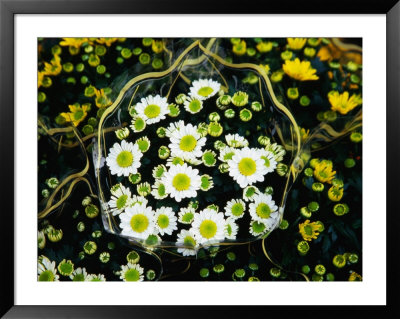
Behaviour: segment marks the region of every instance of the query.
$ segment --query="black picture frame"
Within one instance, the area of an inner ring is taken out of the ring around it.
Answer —
[[[204,0],[199,7],[188,1],[138,0],[133,1],[121,0],[55,0],[51,1],[35,0],[0,0],[0,150],[8,150],[0,155],[0,178],[4,186],[0,194],[2,231],[1,235],[2,249],[0,267],[0,315],[9,318],[130,318],[185,317],[189,315],[193,318],[208,317],[246,317],[264,313],[270,316],[283,316],[310,317],[310,310],[319,316],[350,318],[369,315],[373,317],[400,318],[398,291],[399,279],[395,264],[398,253],[399,233],[396,229],[399,219],[395,200],[397,188],[399,155],[398,140],[400,133],[399,117],[400,93],[399,87],[400,69],[400,3],[395,0],[346,0],[326,1],[316,0],[302,1],[288,0],[281,2],[245,0],[245,4]],[[382,279],[387,283],[387,306],[287,306],[283,307],[271,306],[266,309],[262,306],[235,306],[104,306],[15,306],[14,272],[14,178],[15,174],[14,157],[14,30],[14,19],[16,14],[119,14],[117,13],[132,14],[237,14],[241,13],[248,14],[306,14],[385,14],[387,23],[386,36],[386,65],[387,77],[386,132],[387,160],[386,164],[387,190],[386,206],[387,218],[387,277]]]

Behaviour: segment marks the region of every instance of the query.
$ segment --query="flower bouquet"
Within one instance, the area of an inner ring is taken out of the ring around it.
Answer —
[[[284,210],[286,197],[291,184],[302,165],[299,157],[300,141],[299,129],[291,113],[275,96],[265,70],[261,66],[250,64],[231,64],[215,53],[218,48],[212,40],[204,47],[198,40],[184,50],[166,71],[142,74],[125,82],[114,102],[104,113],[99,124],[99,132],[93,154],[104,226],[106,230],[145,247],[163,247],[173,249],[184,256],[196,255],[199,248],[227,244],[239,244],[265,237],[279,226]],[[117,128],[114,133],[106,133],[105,128]]]

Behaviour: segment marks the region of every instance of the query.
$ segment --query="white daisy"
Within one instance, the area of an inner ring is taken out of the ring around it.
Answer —
[[[143,273],[144,269],[138,264],[133,264],[129,263],[126,265],[121,265],[120,278],[124,281],[143,281],[144,279]]]
[[[273,153],[269,151],[264,149],[260,149],[259,151],[262,159],[264,160],[264,164],[267,169],[267,173],[273,172],[277,166],[277,162]]]
[[[249,203],[249,212],[251,216],[254,221],[258,221],[264,223],[269,231],[272,227],[276,224],[276,220],[280,218],[279,217],[278,208],[273,200],[271,195],[263,194],[259,194],[254,197],[254,203]]]
[[[139,117],[143,118],[147,124],[151,124],[156,123],[166,118],[166,116],[169,112],[167,98],[156,95],[155,97],[149,96],[140,100],[142,101],[136,104],[135,109]]]
[[[228,239],[232,239],[232,240],[236,239],[237,234],[238,230],[238,226],[235,222],[235,219],[231,218],[227,218],[229,219],[226,219],[226,222],[224,230],[225,237]]]
[[[193,221],[195,213],[195,209],[192,207],[184,207],[182,208],[181,208],[178,214],[178,220],[180,223],[187,224],[191,224]]]
[[[161,235],[168,234],[166,235],[171,235],[173,231],[177,229],[177,218],[171,207],[162,207],[156,210],[155,217],[155,226],[158,231]]]
[[[192,82],[192,88],[191,86],[189,95],[194,98],[199,98],[197,99],[203,100],[207,99],[217,94],[220,89],[221,85],[217,82],[212,80],[213,79],[200,79]]]
[[[188,230],[182,229],[180,233],[177,236],[177,240],[176,244],[179,248],[180,245],[181,247],[176,250],[184,256],[192,256],[196,255],[196,251],[198,247],[198,243],[192,230]]]
[[[245,148],[237,150],[231,160],[228,160],[229,170],[229,175],[233,177],[236,182],[243,188],[254,183],[264,181],[264,175],[268,172],[267,168],[264,164],[264,160],[261,159],[260,152],[256,149],[251,149],[245,146]]]
[[[111,170],[111,174],[119,176],[128,176],[131,174],[137,174],[137,169],[141,166],[140,160],[143,155],[136,144],[122,140],[121,144],[115,143],[111,149],[106,159],[106,162],[110,169]]]
[[[203,107],[203,103],[202,100],[196,97],[189,97],[184,103],[184,107],[186,111],[192,114],[195,114],[201,111]]]
[[[153,233],[154,229],[154,212],[151,207],[147,207],[144,205],[136,204],[131,207],[126,208],[124,212],[119,215],[121,221],[120,226],[122,235],[127,236],[133,237],[141,239],[146,239],[149,235]]]
[[[228,146],[236,148],[247,147],[249,144],[248,140],[238,134],[228,134],[224,136],[227,142]]]
[[[189,159],[193,159],[197,157],[201,157],[203,153],[202,154],[201,148],[206,144],[206,138],[201,136],[197,131],[197,127],[190,124],[180,126],[171,134],[169,147],[171,150],[171,156],[176,157],[180,157],[185,160]]]
[[[167,137],[171,137],[172,133],[177,130],[178,130],[185,125],[184,121],[180,120],[180,121],[170,123],[170,124],[166,129],[165,133]]]
[[[38,275],[38,281],[59,281],[59,276],[57,273],[56,268],[55,261],[51,262],[46,256],[43,255],[38,258],[38,269],[37,267]]]
[[[193,231],[200,244],[209,244],[221,241],[225,238],[224,230],[225,226],[225,221],[223,213],[218,213],[214,210],[206,208],[199,213],[196,213],[192,224]]]
[[[80,268],[75,269],[71,275],[69,276],[72,281],[88,281],[89,277],[85,268],[78,267]]]
[[[124,209],[130,205],[132,198],[130,189],[124,186],[121,183],[116,186],[118,187],[113,187],[111,190],[111,198],[108,204],[110,208],[112,213],[114,216],[120,214]]]
[[[220,149],[220,151],[219,160],[223,162],[227,162],[229,159],[230,161],[235,154],[236,150],[236,149],[232,147],[227,146]]]
[[[193,168],[185,163],[186,164],[180,165],[171,166],[168,171],[164,173],[164,175],[160,181],[165,185],[167,193],[178,202],[179,202],[184,198],[197,197],[197,190],[200,189],[201,182],[201,178],[198,170]]]
[[[167,197],[168,197],[168,192],[167,194],[165,186],[158,178],[155,183],[152,187],[153,188],[151,192],[155,199],[163,199]]]
[[[225,207],[225,215],[233,219],[237,219],[243,217],[244,214],[246,209],[246,206],[244,201],[240,199],[233,199],[229,201],[228,201]]]

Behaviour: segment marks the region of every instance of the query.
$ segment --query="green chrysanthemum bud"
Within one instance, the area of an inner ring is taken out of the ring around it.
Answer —
[[[236,269],[234,273],[235,276],[240,279],[244,277],[246,274],[245,270],[241,268],[240,269]]]
[[[95,238],[100,238],[102,236],[102,232],[100,230],[96,230],[92,232],[92,237]]]
[[[342,255],[338,255],[334,256],[334,257],[332,261],[334,266],[338,268],[343,268],[346,264],[346,260],[344,256]]]
[[[276,170],[279,176],[284,176],[288,173],[289,169],[289,168],[286,164],[280,163],[278,163],[277,166]]]
[[[90,218],[94,218],[98,216],[99,212],[99,210],[97,206],[93,204],[90,204],[85,207],[85,212],[86,216]]]
[[[281,270],[278,268],[273,267],[273,268],[270,269],[270,275],[275,278],[279,278],[281,274]]]
[[[310,248],[308,242],[306,241],[300,241],[297,245],[297,249],[300,255],[304,256],[305,255],[306,255]]]
[[[338,203],[333,207],[333,211],[335,215],[340,216],[342,216],[348,213],[349,212],[349,208],[347,204],[342,203]]]
[[[126,258],[129,263],[134,264],[138,263],[140,259],[140,257],[138,253],[135,251],[134,250],[130,251],[127,255]]]
[[[156,272],[154,270],[150,269],[148,271],[147,269],[146,276],[147,280],[150,280],[151,281],[155,279],[156,277]]]
[[[50,193],[48,189],[43,189],[41,193],[44,198],[48,198],[50,195]]]
[[[85,229],[85,224],[83,222],[79,222],[77,225],[77,229],[79,232],[83,232]]]
[[[325,274],[326,270],[325,266],[321,265],[323,264],[319,264],[315,266],[315,269],[314,269],[317,274],[322,276],[323,275]]]
[[[95,242],[91,241],[87,241],[87,243],[86,241],[83,247],[85,253],[89,255],[91,255],[95,253],[97,249],[97,246]]]
[[[288,88],[287,93],[287,97],[290,99],[294,100],[298,98],[299,97],[299,93],[298,88]]]
[[[227,145],[223,142],[219,140],[218,140],[214,142],[214,147],[216,150],[220,150],[226,147]]]
[[[128,137],[129,135],[129,129],[125,127],[125,128],[118,129],[115,133],[118,139],[122,140]]]
[[[307,265],[303,265],[301,269],[302,273],[306,274],[307,275],[311,270],[309,266]]]
[[[315,182],[317,183],[313,183],[312,186],[312,190],[316,192],[322,192],[324,189],[324,184],[320,183],[321,182]]]
[[[59,184],[59,182],[57,178],[56,177],[52,177],[46,180],[46,182],[47,186],[52,189],[55,189]]]
[[[178,105],[171,103],[168,107],[169,111],[168,115],[171,117],[177,117],[180,113],[180,109]]]
[[[209,275],[209,270],[206,268],[201,268],[199,274],[202,278],[207,278]]]
[[[235,115],[235,111],[232,109],[227,109],[226,111],[225,109],[224,116],[227,118],[233,118]]]
[[[158,155],[161,159],[165,159],[169,157],[170,153],[170,152],[169,148],[165,146],[161,146],[158,151]]]
[[[164,138],[166,135],[166,129],[163,127],[158,127],[157,131],[156,132],[158,137],[160,138]]]
[[[107,252],[102,252],[99,256],[99,260],[103,263],[107,263],[110,259],[110,254]]]
[[[251,109],[256,112],[258,112],[262,110],[262,105],[261,103],[257,101],[253,101],[251,104]]]
[[[211,122],[218,121],[220,120],[220,116],[217,112],[213,112],[209,114],[209,119]]]
[[[226,255],[227,259],[230,261],[235,261],[236,259],[236,254],[233,252],[228,252]]]
[[[303,107],[309,106],[311,101],[310,101],[309,97],[308,97],[304,95],[302,96],[301,96],[299,101],[301,106],[305,106]]]
[[[223,110],[227,108],[227,107],[231,102],[231,97],[228,95],[222,95],[216,100],[216,104],[219,109]]]
[[[279,228],[282,230],[286,230],[288,228],[289,224],[289,223],[286,219],[282,219],[281,224],[280,222]]]
[[[222,125],[218,122],[210,122],[208,126],[208,134],[214,137],[218,137],[219,136],[223,133],[223,129]]]
[[[146,65],[150,63],[151,59],[150,55],[147,53],[142,53],[141,55],[140,53],[139,59],[139,63],[143,65]]]
[[[178,104],[184,104],[185,100],[186,102],[187,96],[184,94],[183,93],[179,94],[175,99],[175,102]]]
[[[334,281],[335,279],[335,278],[334,274],[330,273],[327,273],[326,276],[326,280],[329,281]]]
[[[128,180],[133,184],[138,184],[141,180],[141,175],[138,171],[138,173],[132,174],[129,175]]]
[[[233,95],[231,100],[232,104],[238,107],[240,107],[245,105],[248,103],[248,99],[249,97],[247,93],[240,91],[238,91]]]
[[[222,264],[218,264],[213,267],[213,271],[218,274],[223,273],[225,269],[224,265]]]
[[[355,166],[356,164],[355,160],[351,158],[347,158],[344,162],[344,166],[347,168],[351,168]]]
[[[304,50],[304,55],[311,58],[315,56],[316,52],[317,51],[313,48],[307,47]]]
[[[301,217],[302,215],[305,218],[310,218],[312,214],[312,212],[306,207],[302,207],[300,210]]]
[[[243,108],[240,112],[239,115],[240,119],[245,122],[250,121],[252,118],[252,112],[248,109],[247,108]]]
[[[315,212],[319,210],[319,204],[317,202],[313,201],[314,202],[310,202],[307,206],[307,207],[310,212]]]
[[[224,163],[220,164],[218,168],[221,173],[227,173],[229,170],[229,165],[227,163]]]
[[[63,231],[61,229],[57,229],[59,230],[52,228],[47,234],[48,239],[52,242],[59,242],[63,237]]]

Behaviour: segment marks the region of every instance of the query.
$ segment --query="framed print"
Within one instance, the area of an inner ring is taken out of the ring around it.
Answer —
[[[132,317],[132,313],[142,317],[195,315],[244,315],[250,311],[304,316],[314,309],[324,315],[345,316],[370,313],[389,318],[399,313],[396,306],[394,262],[396,247],[394,185],[398,155],[395,147],[398,96],[399,4],[392,0],[380,5],[374,2],[332,2],[329,9],[319,4],[249,4],[228,7],[206,1],[197,9],[173,0],[167,4],[154,1],[113,2],[69,1],[1,1],[1,108],[2,176],[5,183],[2,192],[3,253],[1,314],[6,318],[35,317]]]

